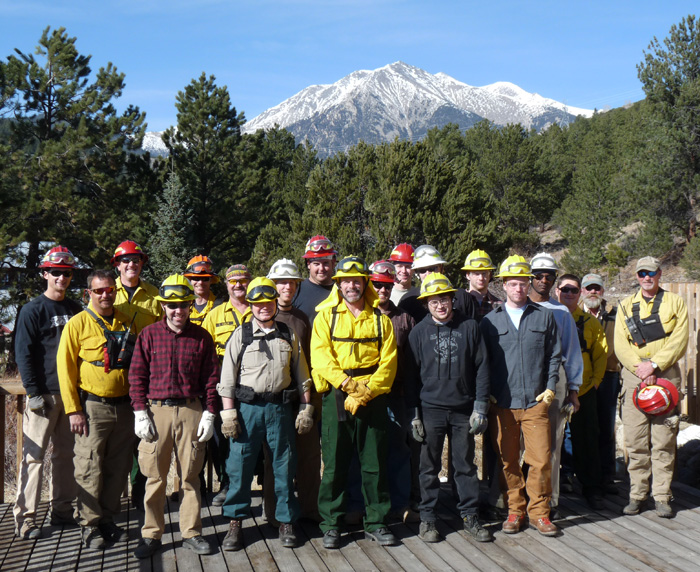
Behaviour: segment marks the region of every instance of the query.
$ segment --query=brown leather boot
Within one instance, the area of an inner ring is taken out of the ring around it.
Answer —
[[[223,551],[237,551],[243,549],[242,523],[241,519],[232,519],[229,526],[229,530],[223,542],[222,547]]]

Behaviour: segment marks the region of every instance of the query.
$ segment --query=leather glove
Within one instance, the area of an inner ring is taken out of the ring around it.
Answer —
[[[424,442],[425,434],[424,426],[419,414],[418,408],[409,408],[408,414],[412,418],[411,423],[412,436],[414,440],[420,443]]]
[[[359,383],[351,377],[348,380],[342,388],[347,394],[352,396],[356,400],[362,403],[360,405],[365,405],[372,399],[371,390],[366,385]]]
[[[356,414],[360,406],[366,405],[366,402],[362,403],[357,399],[351,395],[349,395],[345,398],[344,405],[344,409],[354,415]]]
[[[150,417],[148,410],[142,410],[138,411],[135,411],[135,426],[134,431],[137,437],[146,441],[149,442],[153,441],[156,433],[155,427]]]
[[[475,409],[472,413],[469,420],[470,427],[469,434],[475,434],[480,435],[484,433],[488,425],[488,421],[487,416],[479,412]]]
[[[29,397],[27,404],[29,409],[34,413],[43,417],[46,417],[49,409],[49,405],[46,401],[43,395],[37,395],[35,396]]]
[[[241,428],[238,419],[238,412],[234,407],[233,409],[223,410],[220,413],[222,421],[222,433],[226,438],[235,439],[241,434]]]
[[[216,416],[215,414],[205,410],[202,414],[199,425],[197,431],[198,442],[205,442],[209,440],[213,435],[214,431],[214,420]]]
[[[547,389],[536,397],[536,401],[539,402],[544,401],[549,407],[553,401],[555,397],[555,392],[549,389]]]
[[[310,404],[301,404],[295,423],[295,427],[298,434],[302,435],[308,433],[311,429],[313,425],[314,406]]]
[[[575,407],[572,403],[568,402],[561,408],[561,412],[568,422],[571,422],[574,412]]]

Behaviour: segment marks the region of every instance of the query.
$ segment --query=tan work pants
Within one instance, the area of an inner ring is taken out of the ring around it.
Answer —
[[[138,447],[139,453],[139,465],[143,474],[147,477],[144,500],[145,514],[142,537],[160,539],[164,530],[164,510],[167,480],[173,449],[177,458],[178,475],[181,481],[182,493],[179,516],[182,539],[201,535],[201,499],[199,474],[203,466],[206,453],[206,443],[197,441],[197,431],[202,413],[201,403],[196,398],[181,406],[169,406],[159,405],[155,402],[150,405],[150,410],[156,429],[156,439],[152,442],[141,441]]]
[[[630,499],[642,501],[646,499],[649,493],[651,480],[651,493],[655,501],[669,503],[672,497],[671,488],[676,452],[676,439],[678,432],[679,419],[677,409],[667,415],[659,416],[644,415],[634,404],[633,395],[634,390],[641,381],[630,371],[622,369],[622,421],[624,428],[624,436],[628,459],[627,466],[630,478]],[[675,365],[658,375],[667,379],[680,388],[681,379],[679,367]]]
[[[558,506],[559,495],[560,491],[560,476],[561,452],[566,423],[566,418],[561,410],[568,393],[565,369],[561,366],[559,372],[559,380],[556,385],[555,390],[555,397],[548,410],[548,414],[550,423],[551,441],[551,474],[552,492],[551,507]]]
[[[501,457],[507,491],[508,513],[523,516],[527,513],[531,520],[549,517],[551,493],[551,446],[549,421],[546,403],[541,403],[528,409],[508,409],[492,406],[489,416],[493,429],[492,434],[495,438],[494,446]],[[524,479],[520,463],[521,443],[521,435],[525,446],[523,461],[529,465],[527,480]],[[524,493],[526,489],[530,500],[528,506]]]
[[[73,510],[72,503],[76,496],[77,488],[74,476],[73,454],[74,438],[60,395],[44,394],[44,398],[50,408],[45,416],[38,415],[25,406],[23,417],[23,438],[22,457],[15,505],[13,510],[16,524],[16,533],[22,535],[29,526],[36,526],[35,520],[38,506],[40,501],[43,478],[43,463],[49,441],[54,445],[51,460],[50,494],[51,512],[63,516],[72,516]]]
[[[121,499],[132,464],[134,433],[134,415],[131,405],[128,401],[115,405],[92,401],[84,401],[84,409],[88,422],[88,436],[75,435],[75,477],[78,487],[77,497],[78,501],[79,521],[80,526],[96,526],[101,523],[112,522],[121,509]]]

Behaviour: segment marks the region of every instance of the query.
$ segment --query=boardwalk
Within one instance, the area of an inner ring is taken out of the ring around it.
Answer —
[[[570,571],[603,572],[639,571],[686,572],[700,570],[700,492],[677,484],[674,488],[677,517],[672,520],[659,519],[652,510],[633,517],[622,517],[619,512],[626,500],[622,497],[606,497],[604,511],[589,511],[576,494],[562,497],[561,536],[547,539],[531,529],[512,536],[504,535],[494,524],[495,541],[487,544],[475,543],[461,531],[461,522],[452,508],[453,504],[444,491],[438,529],[447,540],[430,546],[417,538],[417,525],[393,524],[392,529],[402,541],[401,546],[383,548],[365,539],[359,527],[342,536],[341,550],[329,551],[322,548],[321,535],[317,527],[303,524],[297,528],[301,546],[293,550],[280,548],[275,529],[262,521],[259,497],[254,506],[253,517],[244,522],[245,551],[200,557],[181,547],[177,524],[177,503],[170,503],[163,549],[150,561],[138,561],[132,553],[139,539],[139,513],[127,509],[121,516],[121,525],[129,527],[129,543],[109,548],[103,552],[83,549],[77,528],[43,527],[45,537],[38,541],[23,541],[13,537],[12,504],[0,504],[0,568],[3,572],[94,571],[234,572],[257,571],[320,571],[343,572],[378,570],[385,571],[502,571],[565,572]],[[205,507],[202,512],[205,537],[220,545],[228,526],[217,507]]]

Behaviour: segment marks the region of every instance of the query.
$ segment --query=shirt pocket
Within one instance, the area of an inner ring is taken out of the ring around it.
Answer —
[[[526,332],[525,347],[534,351],[541,351],[544,349],[547,335],[547,331],[545,327],[529,326]]]

